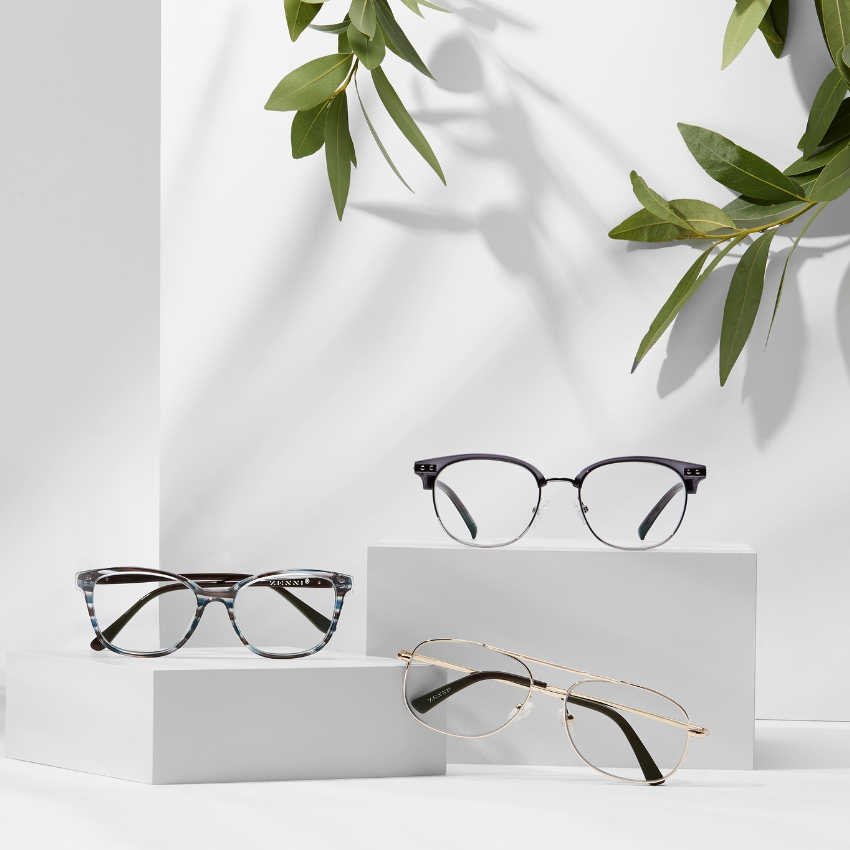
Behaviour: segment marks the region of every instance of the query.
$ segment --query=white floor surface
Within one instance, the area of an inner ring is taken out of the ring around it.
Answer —
[[[149,786],[0,758],[0,845],[6,850],[22,848],[104,848],[205,848],[411,848],[477,848],[522,850],[555,842],[574,848],[640,848],[688,850],[742,848],[778,850],[850,850],[850,723],[757,722],[757,771],[681,771],[662,788],[632,787],[609,781],[584,768],[451,766],[447,777],[205,785]]]

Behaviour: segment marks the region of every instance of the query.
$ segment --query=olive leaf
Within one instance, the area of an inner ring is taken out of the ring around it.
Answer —
[[[721,228],[735,229],[735,224],[732,218],[724,211],[714,205],[704,201],[688,199],[678,199],[668,202],[674,211],[682,218],[695,230],[702,233],[710,233]]]
[[[769,47],[775,57],[779,58],[782,53],[787,35],[789,14],[789,0],[773,0],[766,14],[760,23],[759,28],[762,32]]]
[[[636,172],[632,170],[630,177],[634,193],[640,203],[651,213],[657,217],[685,230],[694,230],[685,220],[678,215],[664,198],[652,190]]]
[[[792,176],[810,173],[814,171],[819,171],[829,163],[836,155],[840,153],[850,145],[850,139],[845,139],[844,141],[822,151],[809,159],[802,157],[796,161],[783,172],[787,175]]]
[[[385,42],[381,30],[377,29],[372,39],[367,39],[353,24],[348,29],[347,36],[348,42],[354,53],[365,67],[371,71],[378,67],[385,57]]]
[[[724,37],[722,66],[723,70],[738,56],[758,28],[770,5],[771,0],[737,0],[728,23]]]
[[[411,144],[432,168],[445,185],[446,181],[439,163],[427,140],[406,109],[380,66],[371,71],[373,81],[378,94],[385,108],[393,120]]]
[[[774,324],[782,294],[786,275],[791,258],[797,246],[809,227],[828,204],[824,203],[816,210],[803,227],[793,243],[786,258],[779,284],[774,308],[765,344],[766,348]]]
[[[420,17],[424,17],[422,13],[416,0],[401,0],[402,3],[412,11]]]
[[[840,105],[838,110],[829,128],[821,141],[821,146],[826,146],[850,137],[850,99],[845,99]]]
[[[649,327],[639,346],[631,371],[633,373],[648,352],[660,338],[688,301],[731,249],[746,237],[744,233],[733,240],[723,248],[704,271],[702,271],[705,261],[716,245],[712,245],[702,253],[684,275]]]
[[[386,0],[374,0],[376,14],[378,23],[382,31],[387,47],[398,56],[412,65],[423,74],[433,79],[433,76],[415,50],[398,24]]]
[[[808,202],[802,199],[788,202],[776,203],[766,201],[745,196],[740,196],[722,208],[737,222],[748,222],[759,220],[769,219],[791,213],[796,210],[804,210]],[[807,174],[794,178],[799,188],[801,194],[805,195],[817,179],[818,173],[813,174]]]
[[[379,149],[392,170],[405,187],[413,193],[412,189],[404,179],[386,150],[373,125],[366,111],[359,92],[359,86],[355,77],[355,88],[363,115],[369,129]]]
[[[403,4],[420,17],[424,17],[419,8],[420,5],[442,12],[451,14],[450,10],[444,8],[428,1],[429,0],[402,0]]]
[[[687,238],[691,231],[671,224],[657,217],[644,208],[630,216],[619,225],[611,230],[608,234],[609,238],[641,242],[665,242]]]
[[[842,102],[848,91],[848,86],[838,69],[833,69],[827,76],[819,88],[813,103],[804,136],[804,146],[803,151],[806,158],[811,157],[831,125]]]
[[[752,197],[777,201],[799,198],[796,187],[790,179],[771,164],[714,131],[680,122],[678,128],[691,153],[697,161],[712,178],[733,190]]]
[[[328,113],[327,109],[328,103],[324,102],[312,109],[296,112],[291,126],[291,136],[292,158],[297,159],[309,156],[321,149],[324,144],[325,125]]]
[[[843,52],[850,42],[850,0],[819,0],[822,17],[822,25],[825,38],[830,55],[835,65],[846,81],[850,84],[850,69],[843,58]]]
[[[348,37],[348,31],[346,30],[338,35],[338,48],[337,46],[338,53],[354,53]]]
[[[777,229],[771,229],[764,233],[749,246],[734,271],[725,303],[721,329],[719,373],[721,386],[724,386],[745,344],[754,323],[763,291],[764,279],[771,241],[775,235]]]
[[[307,27],[320,10],[322,6],[313,3],[309,3],[304,0],[284,0],[284,6],[290,38],[293,43]]]
[[[350,135],[348,121],[347,94],[344,90],[336,94],[329,104],[325,130],[325,139],[326,161],[329,180],[338,218],[342,221],[343,213],[347,199],[350,183],[352,145]]]
[[[275,88],[264,107],[268,110],[279,111],[307,110],[328,99],[345,80],[353,59],[352,55],[339,53],[318,58],[310,61],[286,75]]]
[[[354,27],[369,39],[374,36],[376,27],[376,14],[374,0],[352,0],[349,12],[351,23]]]
[[[828,202],[838,198],[850,189],[850,147],[845,147],[842,151],[832,158],[820,174],[809,192],[809,196],[813,201],[822,202]]]
[[[341,23],[326,25],[320,25],[310,24],[310,28],[320,32],[335,34],[339,34],[345,32],[350,24],[350,20],[347,14],[345,18]]]

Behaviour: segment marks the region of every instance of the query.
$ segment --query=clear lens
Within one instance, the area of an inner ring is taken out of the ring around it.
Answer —
[[[539,502],[540,492],[536,479],[525,467],[509,462],[476,459],[454,463],[442,470],[436,480],[434,488],[434,504],[441,523],[449,535],[462,543],[482,547],[503,545],[520,537],[533,521]]]
[[[180,580],[167,578],[155,573],[134,572],[113,574],[99,579],[94,586],[93,597],[95,616],[102,634],[115,647],[126,652],[148,654],[172,648],[182,640],[190,628],[197,610],[197,599],[191,587]],[[160,617],[160,606],[168,606],[168,617]]]
[[[256,579],[238,590],[234,605],[234,614],[239,630],[252,647],[274,654],[286,655],[304,652],[314,648],[323,642],[332,625],[336,596],[334,585],[329,579],[309,575],[288,572],[275,575],[267,575]]]
[[[686,507],[686,495],[683,479],[673,470],[657,463],[630,461],[607,464],[590,471],[581,485],[580,496],[587,524],[597,537],[610,545],[630,549],[642,549],[657,546],[672,537],[681,522]]]
[[[425,725],[440,732],[463,737],[479,737],[493,733],[506,725],[526,701],[530,693],[530,672],[524,664],[511,656],[472,643],[433,640],[423,643],[416,650],[405,676],[405,699],[413,715]],[[439,660],[463,669],[439,666]]]
[[[675,771],[684,756],[688,739],[687,729],[663,721],[672,720],[687,724],[688,719],[683,709],[671,700],[651,690],[631,685],[597,681],[584,681],[572,686],[567,701],[567,709],[572,718],[567,724],[568,733],[576,750],[587,763],[612,776],[633,781],[660,781]],[[653,716],[637,713],[631,709],[635,709]]]

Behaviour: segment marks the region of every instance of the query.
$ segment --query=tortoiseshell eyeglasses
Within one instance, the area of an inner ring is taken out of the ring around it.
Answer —
[[[706,476],[706,466],[666,458],[639,456],[610,458],[590,465],[573,477],[546,477],[530,463],[513,457],[489,454],[461,454],[415,461],[414,472],[421,478],[424,489],[432,491],[434,507],[440,524],[450,537],[465,545],[486,548],[507,545],[519,539],[528,531],[541,509],[542,488],[553,482],[570,482],[577,490],[576,509],[591,533],[603,543],[614,548],[636,550],[654,548],[668,541],[678,529],[684,516],[688,495],[696,494],[698,485]]]
[[[413,651],[399,651],[398,657],[407,662],[403,685],[405,702],[413,717],[428,728],[457,738],[481,738],[495,733],[526,716],[533,707],[532,692],[556,697],[564,703],[560,718],[575,752],[586,765],[607,776],[634,784],[660,785],[676,772],[682,764],[690,738],[708,736],[707,728],[692,725],[685,709],[670,698],[651,689],[466,640],[434,639],[421,642]],[[567,689],[552,686],[533,677],[528,663],[578,675],[581,679]]]
[[[83,592],[96,636],[90,647],[98,651],[105,648],[122,655],[152,657],[167,655],[182,647],[194,632],[207,605],[217,601],[225,605],[232,625],[241,642],[258,655],[271,658],[298,658],[316,653],[328,643],[336,629],[345,596],[352,590],[352,577],[340,573],[310,570],[286,570],[253,575],[234,573],[199,573],[183,575],[134,567],[115,567],[78,572],[75,585]]]

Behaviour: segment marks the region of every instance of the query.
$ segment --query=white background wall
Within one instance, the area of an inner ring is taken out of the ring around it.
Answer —
[[[714,128],[783,167],[793,160],[814,92],[829,68],[811,2],[792,2],[792,33],[786,58],[775,62],[759,36],[723,74],[718,66],[729,5],[657,0],[588,5],[540,0],[523,5],[455,0],[455,15],[397,13],[438,80],[433,84],[390,55],[384,68],[434,143],[449,181],[445,189],[387,121],[368,80],[360,89],[380,134],[417,194],[411,197],[382,162],[355,104],[350,105],[359,162],[343,224],[334,215],[321,155],[294,163],[289,156],[289,116],[262,111],[266,98],[283,74],[315,55],[336,51],[332,37],[310,32],[291,46],[279,0],[171,0],[163,8],[163,565],[173,568],[312,566],[348,570],[358,579],[336,648],[363,646],[365,546],[387,535],[438,533],[430,504],[410,470],[416,457],[463,451],[494,451],[526,457],[551,475],[576,473],[587,462],[621,453],[656,453],[707,463],[709,477],[692,504],[680,539],[745,540],[759,551],[758,717],[850,719],[846,470],[850,405],[850,254],[847,198],[822,215],[797,253],[769,349],[763,350],[770,308],[759,314],[753,340],[724,390],[718,388],[717,343],[730,266],[704,287],[634,376],[629,373],[635,349],[653,316],[695,255],[692,248],[640,249],[607,239],[606,231],[637,208],[627,177],[633,167],[666,197],[702,197],[722,205],[730,196],[693,162],[675,127],[678,120]],[[583,536],[565,491],[552,494],[539,536]],[[764,298],[771,306],[790,239],[776,238]],[[345,4],[331,0],[318,22],[341,18]]]
[[[156,562],[158,541],[159,247],[159,5],[148,0],[2,0],[0,12],[0,270],[0,564],[5,599],[0,612],[0,684],[4,680],[6,649],[83,646],[91,639],[84,600],[72,583],[76,570],[113,563]]]

